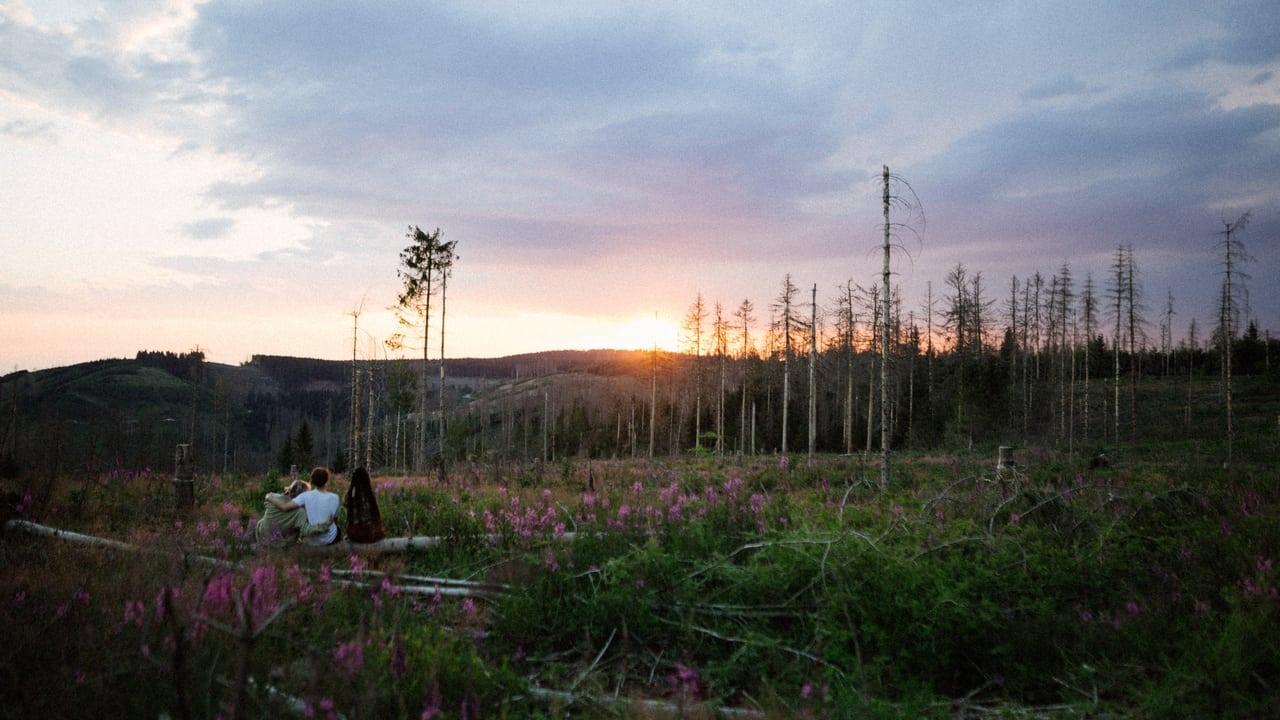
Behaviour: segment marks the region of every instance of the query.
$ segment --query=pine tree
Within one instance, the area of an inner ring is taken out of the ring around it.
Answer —
[[[293,463],[298,465],[301,468],[306,468],[312,465],[313,461],[313,437],[312,432],[307,421],[304,419],[300,428],[292,444],[293,457]]]

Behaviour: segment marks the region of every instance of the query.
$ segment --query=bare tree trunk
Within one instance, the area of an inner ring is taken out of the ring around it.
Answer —
[[[782,361],[783,365],[782,425],[781,452],[784,456],[788,451],[789,388],[789,372],[791,348],[790,339],[790,317],[789,294],[784,304],[784,352]]]
[[[445,462],[445,448],[447,429],[447,424],[445,410],[445,389],[446,379],[445,356],[445,325],[447,310],[447,282],[450,270],[446,265],[441,274],[441,289],[442,293],[441,302],[440,337],[439,384],[438,413],[439,451],[439,461],[443,469]]]
[[[853,425],[855,397],[854,388],[855,384],[854,351],[853,345],[855,330],[853,311],[853,304],[852,281],[846,283],[845,310],[846,314],[845,323],[846,330],[845,345],[847,364],[847,384],[846,388],[844,442],[846,454],[852,455],[854,429]]]
[[[890,174],[888,166],[883,166],[883,200],[884,228],[882,281],[883,287],[881,328],[882,332],[881,363],[881,443],[882,462],[880,477],[881,489],[887,489],[891,478],[890,463],[890,426],[888,416],[889,403],[888,388],[888,371],[890,332],[890,304],[891,300],[890,273],[891,234],[890,217]]]
[[[717,415],[717,439],[716,446],[717,454],[723,454],[724,448],[725,408],[726,386],[726,361],[725,354],[721,351],[720,362],[720,388]]]
[[[875,373],[875,356],[874,351],[869,354],[869,382],[867,406],[866,443],[865,455],[868,459],[872,450],[872,443],[874,423]]]
[[[416,452],[415,471],[420,473],[425,471],[427,456],[427,447],[426,434],[428,422],[427,412],[428,368],[429,331],[431,287],[433,278],[429,267],[427,279],[427,290],[424,297],[423,324],[423,362],[420,374],[420,385],[418,431],[418,440]]]
[[[808,455],[811,460],[814,456],[816,451],[816,371],[817,349],[816,300],[816,291],[817,287],[816,283],[812,286],[811,301],[810,349],[809,358],[808,447]]]
[[[648,457],[653,459],[655,450],[656,410],[656,369],[657,357],[656,340],[651,353],[651,397],[649,427]]]
[[[1074,440],[1076,393],[1076,347],[1078,340],[1076,322],[1076,318],[1073,313],[1072,324],[1072,337],[1070,349],[1071,356],[1070,361],[1070,388],[1068,434],[1068,442],[1069,454],[1074,455]]]
[[[367,470],[372,468],[372,448],[375,402],[372,378],[372,369],[365,370],[365,381],[366,394],[368,399],[367,406],[367,419],[365,431],[364,466]]]
[[[358,415],[358,379],[357,360],[358,338],[358,318],[361,311],[357,310],[351,313],[353,320],[353,337],[351,375],[351,389],[349,423],[349,438],[348,457],[353,463],[358,451],[358,430],[359,426]]]

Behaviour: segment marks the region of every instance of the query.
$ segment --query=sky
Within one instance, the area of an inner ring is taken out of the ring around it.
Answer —
[[[359,353],[380,356],[396,327],[397,263],[409,225],[440,229],[461,256],[448,289],[448,355],[489,356],[558,348],[674,346],[680,318],[698,292],[730,309],[749,297],[763,323],[785,272],[827,305],[847,280],[870,286],[879,271],[879,175],[882,164],[909,182],[924,209],[893,268],[911,309],[961,261],[1002,298],[1011,279],[1069,264],[1075,277],[1103,280],[1115,246],[1133,244],[1154,338],[1167,293],[1173,293],[1179,335],[1192,318],[1211,324],[1218,284],[1214,248],[1222,222],[1252,211],[1243,239],[1251,253],[1248,309],[1265,327],[1280,328],[1280,5],[1274,2],[862,3],[301,3],[0,0],[0,374],[156,349],[203,348],[213,360],[236,363],[256,353],[338,358],[351,356],[353,310],[362,308]]]

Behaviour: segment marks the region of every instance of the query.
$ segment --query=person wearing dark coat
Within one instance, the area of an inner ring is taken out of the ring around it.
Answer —
[[[347,537],[350,542],[359,543],[373,543],[384,539],[385,535],[377,502],[373,490],[369,473],[362,467],[354,470],[351,477],[351,482],[345,497],[345,504],[347,516]]]

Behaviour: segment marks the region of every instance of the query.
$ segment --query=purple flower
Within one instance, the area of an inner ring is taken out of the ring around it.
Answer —
[[[126,600],[124,610],[124,624],[134,624],[141,629],[145,615],[145,607],[143,602],[139,600]]]
[[[420,720],[431,720],[441,714],[441,693],[438,682],[433,682],[432,688],[429,694],[424,700],[424,706],[420,716]]]
[[[392,674],[397,680],[403,678],[406,673],[406,657],[405,646],[403,638],[397,635],[395,641],[391,657],[390,668]]]
[[[347,643],[341,644],[337,647],[334,653],[334,665],[349,678],[353,677],[363,666],[364,660],[362,643],[358,640],[354,640]]]
[[[806,681],[802,686],[800,690],[800,694],[802,698],[807,699],[811,697],[813,693],[813,687],[810,682]]]
[[[764,496],[758,493],[753,493],[750,497],[749,503],[751,512],[756,515],[761,514],[764,508],[765,502]]]

